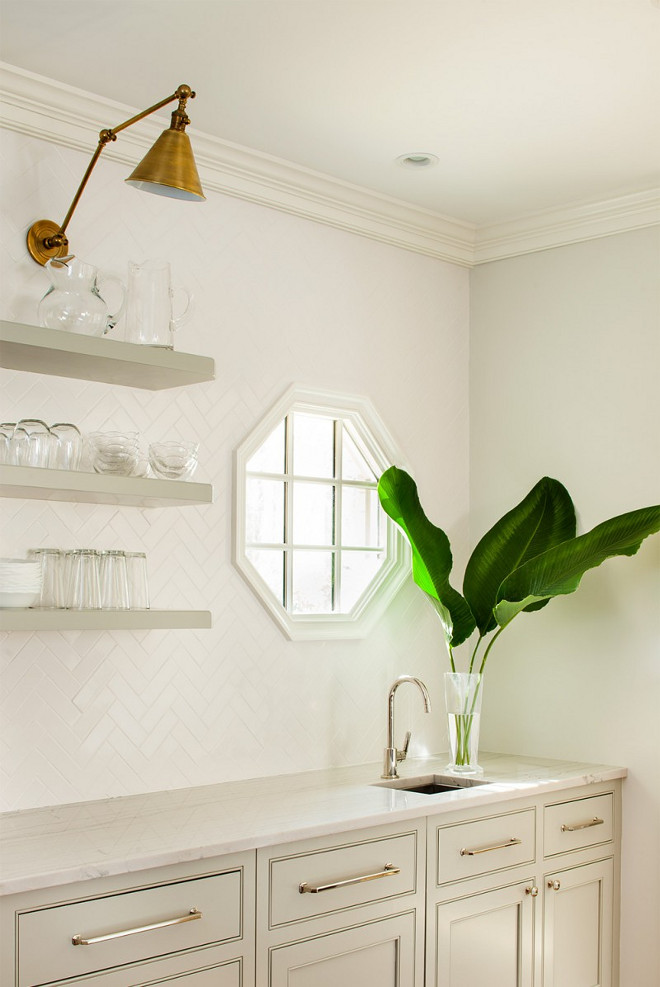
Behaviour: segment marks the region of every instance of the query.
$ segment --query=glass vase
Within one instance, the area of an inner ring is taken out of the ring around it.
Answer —
[[[445,695],[448,720],[450,759],[447,769],[450,773],[465,775],[481,774],[483,770],[478,763],[478,752],[482,691],[482,676],[478,674],[459,672],[449,672],[444,675],[445,685]]]

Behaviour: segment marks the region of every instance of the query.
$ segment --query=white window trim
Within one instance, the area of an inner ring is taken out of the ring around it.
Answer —
[[[235,451],[234,462],[234,506],[233,561],[242,576],[280,628],[290,640],[355,639],[367,637],[410,573],[409,548],[399,529],[387,518],[387,560],[372,583],[349,613],[323,614],[289,614],[275,599],[270,589],[247,558],[245,550],[247,463],[281,420],[292,411],[320,414],[351,421],[381,472],[393,464],[405,467],[402,454],[370,401],[365,397],[309,388],[293,384],[269,410]]]

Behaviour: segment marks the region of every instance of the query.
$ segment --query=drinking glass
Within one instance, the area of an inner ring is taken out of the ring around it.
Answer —
[[[53,438],[50,453],[49,466],[53,468],[71,470],[77,470],[79,466],[82,452],[82,436],[79,430],[73,423],[57,423],[49,427]]]
[[[70,553],[70,562],[67,606],[71,609],[78,610],[101,609],[99,570],[99,554],[96,550],[80,549]]]
[[[125,552],[127,568],[129,604],[130,609],[145,610],[150,608],[148,588],[146,557],[145,553],[133,552]]]
[[[52,436],[48,426],[44,421],[33,419],[23,419],[17,423],[10,441],[11,460],[15,465],[33,467],[47,467],[49,463],[52,440]]]
[[[62,609],[65,605],[65,592],[64,569],[66,553],[59,549],[53,548],[31,549],[27,556],[41,562],[42,579],[40,599],[37,605],[41,608],[48,609]]]
[[[109,550],[100,553],[100,601],[101,609],[120,609],[124,610],[129,608],[129,598],[126,557],[123,551]]]
[[[13,461],[11,441],[15,430],[15,423],[2,423],[0,426],[0,463],[5,464],[11,464]]]

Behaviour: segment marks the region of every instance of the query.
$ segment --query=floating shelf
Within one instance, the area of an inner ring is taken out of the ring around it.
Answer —
[[[215,376],[214,359],[167,349],[123,342],[103,337],[94,337],[0,320],[0,366],[9,369],[116,384],[151,390],[165,389],[213,380]]]
[[[0,496],[7,497],[83,503],[110,504],[137,507],[164,507],[208,504],[212,502],[213,489],[210,484],[176,480],[149,479],[43,468],[0,465]]]
[[[108,610],[86,611],[17,609],[0,609],[0,631],[132,630],[212,628],[211,612],[207,611],[132,610]]]

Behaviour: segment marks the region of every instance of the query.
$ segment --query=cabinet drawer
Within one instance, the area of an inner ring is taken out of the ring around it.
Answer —
[[[29,987],[68,977],[79,976],[206,945],[240,939],[242,934],[242,868],[222,873],[23,912],[18,914],[18,949],[19,987]],[[85,943],[74,945],[74,938],[83,939]],[[191,918],[191,910],[196,910],[200,917]]]
[[[441,885],[503,869],[534,862],[535,857],[535,808],[520,811],[437,828],[436,883]]]
[[[577,799],[544,807],[544,855],[548,857],[568,851],[611,842],[613,838],[614,812],[613,792],[600,795]]]
[[[307,852],[271,858],[269,862],[269,927],[273,928],[302,920],[316,917],[352,907],[416,892],[417,851],[417,831],[408,833],[336,846],[326,846]]]

